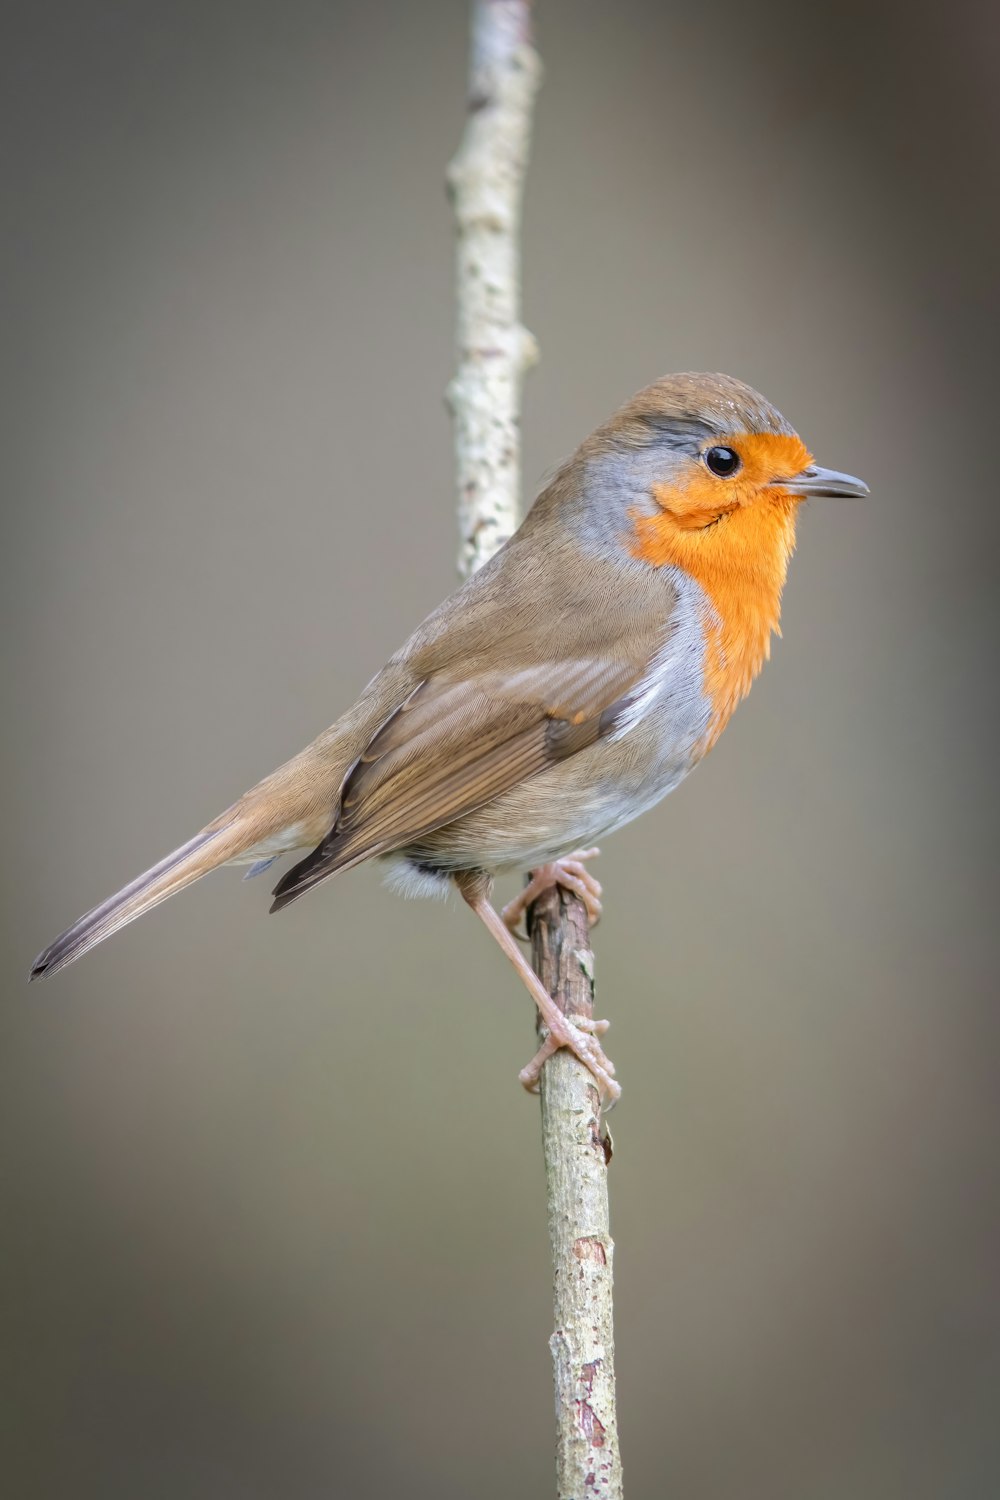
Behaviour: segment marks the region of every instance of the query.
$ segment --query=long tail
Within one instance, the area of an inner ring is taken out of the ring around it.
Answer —
[[[124,926],[218,866],[240,855],[253,841],[253,834],[238,815],[226,821],[225,815],[215,825],[211,825],[103,903],[82,917],[39,955],[31,968],[31,980],[55,973]]]

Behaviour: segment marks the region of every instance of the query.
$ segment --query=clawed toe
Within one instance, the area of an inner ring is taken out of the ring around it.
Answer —
[[[526,942],[530,940],[526,932],[517,930],[518,923],[527,908],[540,892],[531,890],[535,881],[532,879],[520,894],[502,908],[500,912],[501,919],[510,932],[521,941]]]
[[[580,1029],[594,1035],[603,1035],[609,1030],[611,1024],[609,1020],[586,1017],[577,1015],[572,1018],[575,1025]],[[611,1072],[615,1071],[612,1066]]]
[[[557,878],[553,883],[571,891],[577,895],[585,906],[591,926],[596,926],[603,910],[601,900],[602,886],[576,861],[559,864]]]
[[[615,1068],[596,1038],[608,1030],[610,1022],[578,1015],[563,1018],[562,1023],[548,1032],[535,1056],[520,1072],[519,1079],[523,1087],[530,1092],[537,1093],[543,1065],[554,1052],[565,1046],[584,1064],[594,1077],[603,1104],[609,1107],[621,1096],[621,1087],[614,1078]]]
[[[501,912],[502,920],[513,933],[524,912],[541,895],[556,886],[560,886],[578,896],[586,908],[590,925],[595,927],[602,913],[602,888],[599,881],[585,867],[585,861],[598,855],[599,849],[594,847],[576,851],[562,859],[551,862],[533,871],[526,886]]]

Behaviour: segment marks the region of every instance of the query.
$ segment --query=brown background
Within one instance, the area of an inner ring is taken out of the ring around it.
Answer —
[[[441,178],[463,124],[465,5],[36,0],[4,6],[2,459],[5,860],[2,1055],[4,1490],[23,1499],[544,1496],[551,1492],[548,1279],[536,1108],[514,1079],[533,1044],[528,1001],[474,922],[458,908],[399,902],[367,868],[269,921],[266,885],[218,875],[30,995],[23,982],[32,954],[67,922],[165,852],[334,717],[454,579],[450,438],[441,396],[451,365],[451,228]],[[622,1436],[629,1496],[756,1500],[979,1500],[999,1487],[995,685],[997,466],[995,365],[996,25],[987,5],[664,6],[543,0],[538,23],[546,67],[525,216],[526,316],[544,351],[527,391],[525,473],[529,488],[623,397],[669,369],[726,369],[762,388],[800,428],[819,460],[869,480],[869,504],[816,502],[804,517],[776,657],[714,756],[671,800],[607,844],[597,976],[626,1097],[615,1116],[613,1191]]]

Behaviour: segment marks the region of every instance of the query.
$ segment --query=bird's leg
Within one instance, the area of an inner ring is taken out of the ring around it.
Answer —
[[[546,864],[532,871],[529,881],[520,894],[503,908],[501,916],[509,931],[514,932],[523,913],[543,892],[560,885],[578,896],[586,908],[590,925],[596,926],[602,911],[602,888],[600,882],[586,868],[584,862],[598,855],[600,851],[595,847],[576,851],[565,857]]]
[[[535,1002],[548,1033],[536,1055],[518,1076],[528,1091],[536,1092],[542,1066],[548,1057],[561,1047],[567,1046],[594,1076],[602,1102],[615,1102],[620,1096],[621,1088],[614,1078],[614,1066],[601,1047],[598,1036],[608,1029],[609,1022],[580,1016],[566,1017],[549,994],[522,954],[511,932],[490,902],[491,878],[482,872],[461,872],[454,877],[456,886],[467,903],[484,924],[515,968]]]

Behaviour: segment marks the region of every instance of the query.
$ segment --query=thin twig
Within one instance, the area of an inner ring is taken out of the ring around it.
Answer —
[[[611,1138],[602,1124],[599,1094],[592,1075],[571,1053],[561,1049],[546,1062],[541,1077],[542,1123],[548,1198],[548,1223],[553,1263],[554,1332],[551,1337],[557,1412],[557,1479],[559,1500],[620,1500],[623,1484],[617,1427],[613,1323],[613,1242],[610,1236],[607,1172],[611,1157]],[[528,911],[534,967],[565,1014],[593,1017],[594,967],[586,908],[576,896],[559,887],[540,896]]]
[[[466,576],[486,561],[515,530],[520,516],[520,400],[523,375],[538,356],[534,340],[520,322],[520,214],[534,100],[542,70],[531,42],[531,0],[473,0],[468,120],[461,146],[447,173],[457,228],[457,372],[448,392],[454,421],[461,573]],[[541,1076],[542,1124],[554,1282],[554,1330],[550,1342],[554,1368],[557,1432],[557,1479],[559,1500],[619,1500],[622,1492],[616,1416],[613,1335],[612,1262],[607,1185],[610,1138],[602,1134],[599,1097],[590,1072],[570,1053],[561,1050],[547,1060]],[[593,966],[585,907],[574,895],[561,889],[542,896],[528,912],[536,971],[567,1014],[592,1014]]]
[[[474,0],[467,123],[462,143],[447,171],[456,224],[456,262],[458,367],[448,393],[454,426],[461,574],[471,575],[514,533],[520,514],[520,410],[522,376],[537,359],[537,345],[520,321],[520,220],[534,97],[541,79],[541,64],[531,44],[531,8],[527,0]]]

